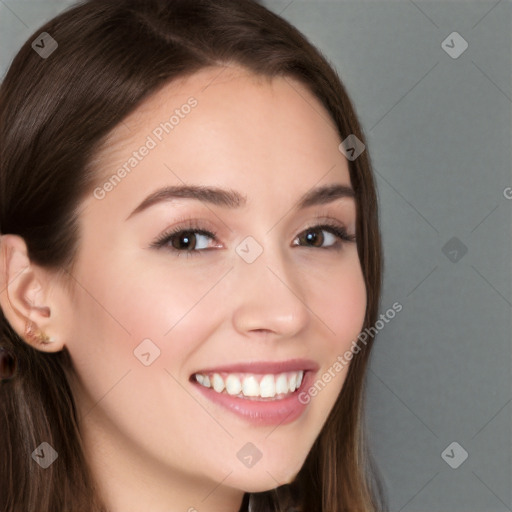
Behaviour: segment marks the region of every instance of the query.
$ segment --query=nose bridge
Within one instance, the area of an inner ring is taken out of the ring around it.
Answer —
[[[280,249],[279,244],[271,242],[271,237],[266,237],[266,241],[261,243],[249,235],[236,248],[235,269],[234,276],[235,282],[233,291],[236,303],[234,314],[234,319],[237,329],[242,331],[253,330],[269,330],[282,335],[291,335],[303,328],[310,318],[303,289],[298,286],[299,281],[293,274],[293,262],[287,258],[286,252]]]

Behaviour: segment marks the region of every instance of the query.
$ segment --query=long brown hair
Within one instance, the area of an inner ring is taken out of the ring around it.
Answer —
[[[90,164],[108,133],[145,100],[171,81],[210,66],[236,63],[260,75],[293,77],[305,84],[331,114],[342,140],[352,133],[365,143],[364,136],[344,86],[324,57],[291,24],[253,0],[88,0],[67,10],[38,29],[18,51],[0,87],[0,234],[14,233],[25,239],[31,261],[50,269],[71,269],[79,243],[77,205],[93,189],[96,177]],[[0,510],[7,512],[97,512],[106,510],[98,496],[82,450],[80,427],[66,372],[72,372],[72,362],[66,348],[57,353],[46,353],[32,348],[13,330],[0,311],[1,333],[0,346],[17,357],[18,367],[13,377],[0,383]],[[363,413],[365,373],[372,344],[370,339],[352,361],[340,396],[297,477],[291,484],[252,496],[252,511],[285,511],[292,496],[297,510],[308,512],[383,511],[384,498],[375,466],[367,448]],[[357,203],[357,247],[367,290],[367,306],[364,328],[372,326],[377,319],[381,286],[382,259],[375,186],[367,150],[348,165]],[[45,471],[32,461],[30,455],[43,439],[64,455]],[[57,50],[43,59],[30,45],[44,31],[59,43]],[[247,510],[248,497],[246,493],[240,510]]]

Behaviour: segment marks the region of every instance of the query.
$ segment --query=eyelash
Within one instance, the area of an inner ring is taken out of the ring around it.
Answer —
[[[208,237],[216,241],[217,239],[217,233],[213,230],[209,231],[204,229],[195,221],[188,219],[181,221],[187,223],[165,232],[154,241],[149,247],[159,249],[165,248],[176,254],[177,258],[182,253],[186,253],[187,257],[191,256],[198,255],[210,249],[190,250],[185,249],[181,250],[166,245],[175,237],[181,234],[190,232]],[[304,246],[312,249],[331,250],[341,250],[343,244],[349,242],[355,242],[355,235],[349,235],[344,227],[334,222],[325,221],[320,224],[309,226],[299,234],[299,236],[312,230],[324,230],[338,237],[342,241],[327,247]]]

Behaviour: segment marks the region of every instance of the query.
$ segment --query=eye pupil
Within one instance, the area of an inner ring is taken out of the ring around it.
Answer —
[[[306,235],[306,240],[310,243],[312,243],[315,247],[318,246],[322,246],[323,241],[323,237],[322,236],[318,236],[318,232],[313,231],[315,230],[310,230]]]
[[[187,246],[192,243],[191,242],[193,235],[191,237],[191,232],[189,231],[185,231],[177,238],[175,238],[176,244],[173,243],[173,247],[177,249],[191,249]]]

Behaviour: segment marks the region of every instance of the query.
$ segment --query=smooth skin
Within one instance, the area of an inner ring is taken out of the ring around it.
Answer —
[[[22,335],[27,317],[57,341],[36,348],[50,352],[68,348],[78,377],[71,382],[78,407],[86,455],[110,512],[216,512],[237,511],[245,491],[263,491],[291,481],[300,469],[343,386],[347,368],[337,374],[311,402],[298,420],[278,426],[260,426],[231,412],[204,397],[190,379],[200,369],[232,363],[310,358],[319,365],[318,380],[349,347],[362,328],[366,306],[366,291],[355,241],[345,241],[318,226],[328,220],[355,236],[356,204],[351,196],[299,210],[294,209],[301,196],[316,187],[333,184],[350,185],[347,160],[338,148],[341,140],[327,111],[305,86],[290,78],[261,78],[240,67],[210,68],[165,86],[116,127],[95,160],[100,188],[144,143],[156,127],[193,96],[198,103],[102,200],[89,193],[80,206],[80,249],[71,275],[51,272],[30,262],[23,239],[12,234],[1,237],[1,306],[12,325]],[[161,187],[188,184],[217,187],[241,194],[246,204],[232,207],[185,198],[162,201],[129,216],[146,197]],[[151,245],[168,230],[180,227],[184,230],[198,228],[216,233],[214,240],[197,232],[157,247]],[[263,248],[262,254],[249,264],[234,250],[250,235]],[[161,352],[150,366],[142,364],[133,351],[148,338]],[[259,462],[250,468],[241,463],[236,453],[249,441],[263,454]]]

